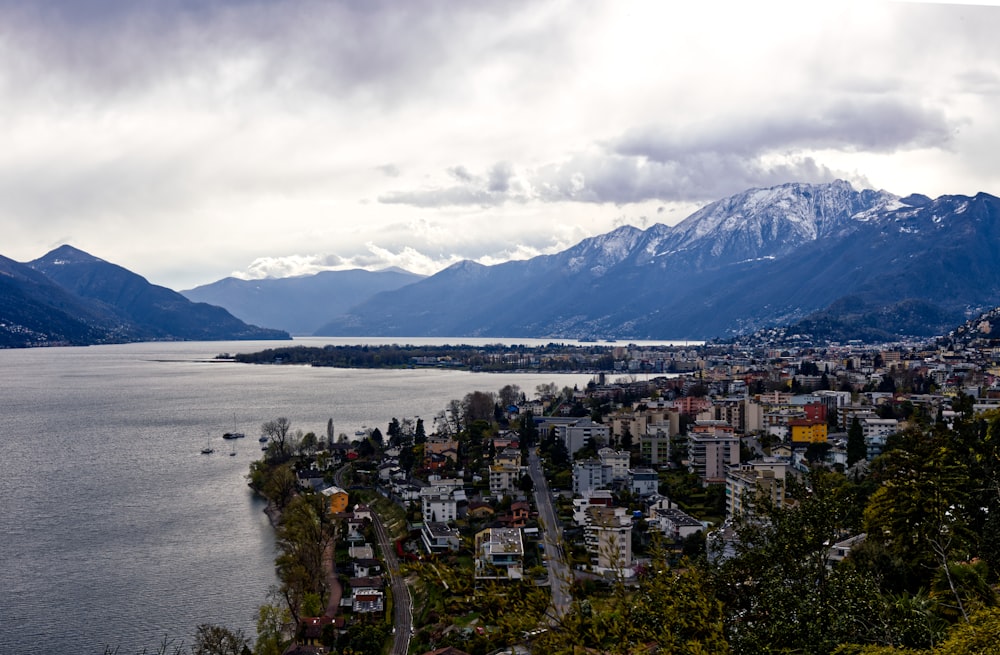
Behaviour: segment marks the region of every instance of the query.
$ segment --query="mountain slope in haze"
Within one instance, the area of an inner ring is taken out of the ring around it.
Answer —
[[[827,184],[787,184],[768,189],[754,189],[708,205],[674,227],[655,225],[644,231],[629,226],[587,240],[559,254],[487,267],[464,262],[403,289],[380,294],[323,327],[319,334],[405,336],[486,336],[575,338],[593,336],[623,339],[703,338],[750,332],[760,327],[794,322],[849,295],[878,306],[903,302],[900,311],[933,316],[942,321],[997,297],[1000,260],[997,250],[996,198],[988,195],[901,198],[883,191],[857,191],[844,181]]]
[[[45,276],[26,265],[0,255],[0,348],[16,348],[49,345],[80,345],[126,339],[130,336],[127,328],[109,314],[96,310]]]
[[[113,318],[121,327],[122,340],[210,340],[287,339],[289,335],[283,331],[247,325],[222,308],[202,303],[193,303],[178,293],[164,287],[151,284],[144,278],[120,266],[108,262],[65,244],[26,265],[61,287],[99,315]]]
[[[249,323],[280,328],[296,335],[311,335],[326,321],[345,312],[352,306],[382,291],[394,290],[420,280],[422,276],[399,270],[372,271],[359,270],[326,271],[311,275],[277,279],[243,280],[230,277],[180,293],[190,300],[217,305],[226,309],[235,316]]]

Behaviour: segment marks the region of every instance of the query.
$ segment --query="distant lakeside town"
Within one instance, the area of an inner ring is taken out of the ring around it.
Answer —
[[[280,348],[235,358],[246,362],[332,366],[434,366],[489,370],[589,371],[595,375],[585,388],[544,384],[531,391],[508,384],[496,392],[472,391],[430,419],[406,417],[356,435],[293,435],[287,419],[264,424],[268,450],[251,472],[251,483],[276,509],[283,599],[273,610],[285,613],[284,652],[379,652],[391,640],[394,652],[484,655],[502,647],[509,652],[571,653],[578,645],[596,653],[702,652],[909,653],[982,652],[938,647],[979,641],[1000,627],[997,591],[1000,537],[1000,348],[989,339],[881,346],[741,343],[670,346],[602,345]],[[330,570],[318,566],[324,557],[296,541],[302,525],[315,523],[329,532]]]

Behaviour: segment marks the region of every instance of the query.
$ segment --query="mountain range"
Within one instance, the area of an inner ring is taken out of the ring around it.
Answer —
[[[427,278],[399,271],[335,271],[294,278],[248,281],[229,278],[179,294],[150,284],[138,275],[66,246],[25,265],[0,257],[0,345],[64,342],[73,343],[151,339],[284,338],[288,333],[330,336],[657,339],[703,339],[741,335],[778,325],[820,339],[880,341],[943,334],[971,316],[1000,304],[1000,199],[988,194],[900,197],[882,190],[856,190],[844,180],[825,184],[788,184],[746,191],[710,204],[674,226],[657,224],[645,229],[628,226],[585,240],[560,253],[488,266],[465,260]],[[278,328],[269,331],[242,321]]]
[[[312,335],[332,317],[345,313],[361,299],[365,299],[384,291],[391,291],[420,280],[423,276],[396,269],[389,269],[375,272],[359,269],[340,271],[324,271],[317,274],[275,279],[244,280],[231,277],[181,292],[189,300],[223,306],[243,320],[256,325],[277,326],[295,335]]]
[[[158,340],[200,340],[289,339],[285,331],[248,326],[221,307],[192,302],[171,289],[151,284],[139,275],[70,246],[64,245],[31,262],[21,263],[0,256],[0,347],[19,347],[49,345],[83,345]]]
[[[846,329],[874,322],[880,337],[940,335],[968,316],[1000,303],[1000,199],[982,192],[972,197],[952,195],[933,199],[917,194],[902,198],[884,191],[855,190],[845,181],[816,185],[792,183],[765,189],[754,189],[710,204],[673,227],[659,224],[644,230],[628,226],[582,242],[561,253],[487,267],[466,261],[405,287],[377,294],[321,327],[317,335],[445,336],[648,339],[701,339],[747,333],[763,327],[809,320],[819,329],[840,306],[852,308]]]

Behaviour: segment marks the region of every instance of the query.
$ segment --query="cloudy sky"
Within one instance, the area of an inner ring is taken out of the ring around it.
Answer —
[[[65,242],[138,272],[154,282],[182,290],[227,276],[283,276],[333,268],[398,266],[426,274],[465,258],[490,263],[554,252],[621,225],[675,224],[701,205],[750,187],[846,178],[857,186],[931,195],[1000,191],[1000,6],[910,3],[633,2],[628,0],[435,1],[202,0],[0,0],[0,254],[26,262]]]

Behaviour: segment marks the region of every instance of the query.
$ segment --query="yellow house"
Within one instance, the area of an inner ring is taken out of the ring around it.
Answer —
[[[822,421],[817,421],[806,419],[793,419],[788,421],[789,430],[792,443],[825,443],[827,440],[827,424]]]
[[[328,498],[330,510],[332,514],[340,513],[346,511],[349,505],[348,492],[334,485],[323,490],[321,493]]]

